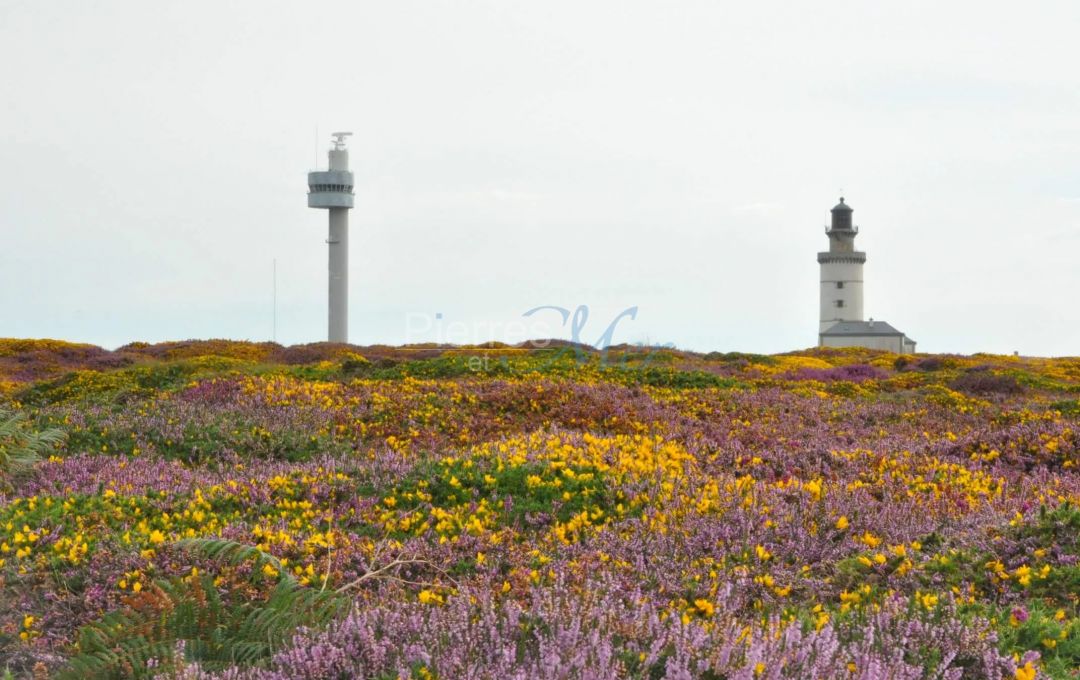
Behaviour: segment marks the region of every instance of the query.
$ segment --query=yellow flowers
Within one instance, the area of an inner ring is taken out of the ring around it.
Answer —
[[[290,487],[290,480],[285,475],[276,475],[268,479],[266,483],[269,488],[274,491],[280,491]]]
[[[813,500],[817,501],[821,500],[822,494],[822,485],[820,480],[813,480],[803,484],[803,489],[808,492]]]
[[[699,598],[694,601],[694,606],[700,615],[706,618],[710,618],[714,615],[715,607],[713,603],[707,599]]]
[[[820,631],[824,626],[828,624],[830,617],[829,615],[820,604],[816,604],[812,611],[815,614],[814,623],[815,630]]]
[[[444,603],[444,598],[438,594],[428,589],[424,589],[419,592],[418,599],[422,604],[436,605]]]
[[[1028,586],[1031,582],[1031,574],[1032,570],[1028,565],[1023,565],[1014,570],[1013,574],[1017,579],[1018,583],[1023,586]]]
[[[263,566],[261,571],[266,577],[270,578],[274,578],[278,577],[279,573],[277,569],[273,566],[268,563]]]
[[[881,544],[882,539],[867,531],[857,539],[868,547],[872,549]]]
[[[846,516],[841,516],[835,523],[835,528],[840,531],[846,530],[849,526],[849,521]]]
[[[1015,680],[1035,680],[1037,673],[1037,669],[1033,666],[1031,662],[1027,662],[1023,666],[1016,669],[1015,674]]]
[[[306,567],[298,564],[293,567],[293,572],[299,583],[306,585],[311,583],[314,579],[316,575],[314,565],[309,563]],[[285,566],[287,560],[281,559],[282,566]],[[322,580],[326,580],[324,576]]]
[[[840,593],[841,611],[849,611],[852,606],[859,604],[871,595],[873,589],[868,585],[864,585],[856,591],[844,591]]]
[[[929,593],[921,594],[916,593],[916,598],[923,607],[925,609],[929,611],[933,609],[939,602],[939,598],[937,595]]]
[[[143,574],[140,570],[125,572],[119,580],[117,584],[120,590],[130,590],[135,593],[140,592],[143,588],[142,582]]]
[[[766,669],[766,665],[762,662],[757,662],[754,667],[753,672],[755,677],[762,675]]]
[[[1003,581],[1010,579],[1010,575],[1003,564],[998,560],[993,560],[985,563],[985,568],[993,573],[995,577]]]
[[[847,604],[854,603],[858,603],[861,599],[861,595],[857,592],[851,592],[844,590],[839,596],[842,603]]]
[[[324,532],[313,532],[304,542],[305,549],[309,552],[315,552],[320,549],[326,549],[334,546],[334,536],[332,531]]]
[[[154,529],[149,535],[149,542],[154,545],[159,545],[165,542],[166,539],[164,533],[159,530]]]
[[[62,537],[53,544],[53,549],[61,558],[72,564],[77,564],[81,562],[89,550],[89,546],[82,534],[77,534],[72,537]]]
[[[32,544],[38,541],[39,537],[38,533],[31,530],[29,526],[24,525],[21,531],[16,531],[12,537],[13,543],[17,545],[26,544]]]
[[[761,562],[765,562],[769,561],[773,557],[772,553],[768,551],[765,547],[759,544],[755,548],[755,552],[758,558]]]
[[[37,636],[38,632],[32,629],[36,620],[35,616],[31,615],[25,615],[22,624],[22,629],[19,634],[20,639],[27,641],[32,638]]]
[[[872,568],[876,565],[883,565],[887,563],[887,557],[882,553],[877,553],[870,557],[863,555],[856,556],[856,559],[861,565],[867,568]]]

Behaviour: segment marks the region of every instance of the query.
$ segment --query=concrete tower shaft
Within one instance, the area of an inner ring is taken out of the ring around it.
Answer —
[[[308,172],[308,207],[328,210],[329,217],[328,250],[328,341],[344,343],[348,342],[348,212],[354,205],[354,178],[348,163],[348,152],[345,145],[350,132],[333,133],[334,140],[328,154],[328,170]]]
[[[829,240],[829,250],[818,253],[817,258],[820,265],[820,301],[819,334],[840,321],[863,321],[863,268],[866,258],[866,253],[855,250],[854,241],[859,229],[853,223],[852,216],[853,210],[842,199],[831,211],[831,224],[826,230]]]

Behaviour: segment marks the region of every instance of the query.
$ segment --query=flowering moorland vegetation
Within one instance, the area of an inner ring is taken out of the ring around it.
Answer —
[[[1034,359],[983,355],[903,357],[865,350],[815,350],[771,356],[615,348],[603,355],[585,349],[293,346],[217,341],[131,345],[114,351],[53,341],[0,340],[0,646],[1,671],[14,677],[339,678],[704,678],[1077,678],[1080,657],[1080,359]]]

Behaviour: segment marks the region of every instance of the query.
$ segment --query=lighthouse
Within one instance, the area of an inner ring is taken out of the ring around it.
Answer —
[[[853,223],[853,210],[841,196],[838,204],[831,209],[831,225],[825,230],[829,240],[829,249],[825,252],[819,252],[817,257],[820,265],[820,312],[819,333],[823,332],[836,323],[842,321],[863,321],[863,266],[866,260],[866,254],[855,249],[855,238],[859,230]]]
[[[841,196],[838,204],[831,209],[831,224],[825,229],[829,240],[829,250],[817,254],[820,270],[819,347],[861,347],[888,351],[898,354],[915,353],[916,342],[886,322],[872,319],[863,321],[863,266],[866,260],[866,253],[855,249],[855,238],[859,230],[853,223],[853,210]]]
[[[333,139],[331,147],[328,152],[328,169],[324,171],[317,170],[308,173],[308,207],[328,210],[328,342],[348,343],[348,215],[354,204],[354,175],[349,169],[348,153],[345,142],[352,132],[336,132],[331,135]]]

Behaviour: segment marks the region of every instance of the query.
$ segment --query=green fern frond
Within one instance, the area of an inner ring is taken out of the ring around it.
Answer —
[[[11,413],[0,409],[0,475],[10,474],[19,468],[30,465],[39,460],[41,454],[61,443],[66,435],[62,430],[53,428],[34,432],[25,413],[19,412]]]
[[[252,666],[264,662],[300,627],[317,628],[325,625],[346,611],[350,600],[340,594],[315,590],[290,579],[281,578],[264,601],[226,602],[215,588],[212,576],[205,575],[196,579],[155,582],[144,594],[152,595],[151,605],[109,613],[97,622],[81,627],[78,637],[78,651],[58,678],[96,678],[147,677],[146,662],[156,659],[159,673],[181,661],[198,663],[205,670],[212,671],[231,665]],[[257,549],[230,541],[203,540],[193,542],[190,547],[227,561],[242,562],[263,555],[270,564],[277,562]],[[183,659],[176,658],[176,651],[183,642]]]
[[[214,538],[187,538],[174,542],[178,547],[196,552],[212,560],[223,562],[232,566],[237,566],[249,561],[253,562],[256,569],[268,564],[278,572],[283,580],[294,580],[293,576],[286,571],[275,556],[254,546],[226,539]]]

